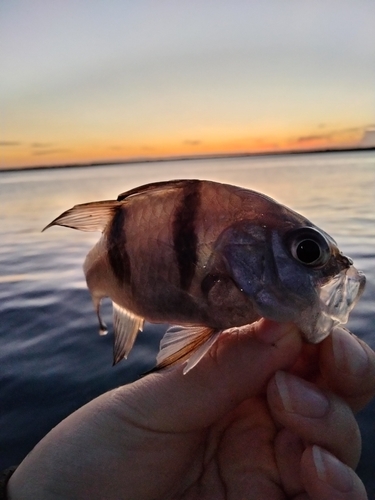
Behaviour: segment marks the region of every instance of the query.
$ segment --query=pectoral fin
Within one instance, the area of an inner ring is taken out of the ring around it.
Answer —
[[[187,361],[183,371],[184,374],[191,370],[201,359],[206,354],[210,348],[218,338],[221,332],[217,330],[207,327],[187,327],[175,326],[168,329],[161,341],[160,346],[160,350],[157,356],[157,366],[153,371],[157,371],[164,368]]]
[[[83,231],[103,231],[113,216],[117,207],[121,204],[117,201],[107,200],[77,205],[65,212],[55,219],[42,230],[42,232],[54,225],[64,226]]]
[[[126,358],[132,348],[139,330],[143,330],[144,318],[138,316],[113,302],[113,323],[115,340],[114,341],[114,349],[113,366],[124,358]]]

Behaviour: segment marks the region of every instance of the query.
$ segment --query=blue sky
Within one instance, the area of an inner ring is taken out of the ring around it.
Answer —
[[[0,114],[0,165],[6,167],[159,156],[344,146],[358,144],[364,131],[375,124],[375,2],[371,0],[266,0],[262,1],[134,0],[8,0],[0,3]]]

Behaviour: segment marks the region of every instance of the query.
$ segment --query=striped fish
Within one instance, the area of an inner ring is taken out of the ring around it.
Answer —
[[[365,277],[352,266],[352,261],[341,253],[333,239],[302,216],[262,194],[239,187],[209,181],[191,180],[176,180],[148,184],[120,194],[116,200],[94,202],[75,206],[52,221],[45,229],[54,225],[65,226],[84,231],[102,231],[102,237],[86,257],[84,271],[98,317],[101,335],[108,331],[100,315],[100,301],[105,296],[112,298],[114,321],[114,364],[128,355],[145,321],[179,325],[169,329],[162,340],[157,360],[157,370],[186,360],[185,373],[195,366],[224,330],[252,323],[263,317],[281,322],[290,321],[298,325],[307,341],[317,343],[329,334],[334,325],[347,322],[349,313],[364,289]]]

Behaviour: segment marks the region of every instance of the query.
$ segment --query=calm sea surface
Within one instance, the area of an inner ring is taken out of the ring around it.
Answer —
[[[75,204],[102,199],[115,199],[120,192],[148,182],[180,178],[210,179],[240,185],[263,192],[303,214],[334,237],[342,251],[353,258],[357,267],[365,272],[368,280],[365,294],[351,316],[349,328],[375,348],[375,152],[360,152],[269,157],[182,161],[82,168],[0,173],[0,468],[20,462],[33,445],[64,417],[96,396],[114,387],[131,381],[153,366],[160,338],[165,330],[163,325],[146,325],[127,361],[112,367],[112,334],[100,338],[96,318],[83,276],[82,266],[85,255],[99,237],[99,233],[83,233],[63,228],[53,228],[42,234],[41,229],[55,217]],[[364,442],[362,459],[358,470],[367,487],[371,498],[375,498],[375,401],[358,415]],[[110,303],[105,303],[104,314],[110,327],[111,323]]]

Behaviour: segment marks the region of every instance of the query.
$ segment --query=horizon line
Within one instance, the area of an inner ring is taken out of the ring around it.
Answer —
[[[375,145],[373,146],[366,146],[362,147],[358,146],[330,148],[286,150],[255,152],[219,153],[196,154],[190,155],[182,155],[159,157],[140,157],[124,159],[110,160],[103,160],[73,163],[73,162],[62,164],[64,163],[41,165],[8,167],[2,168],[0,165],[0,172],[9,172],[31,170],[56,169],[70,168],[91,167],[109,165],[148,163],[179,161],[202,160],[231,158],[254,157],[292,155],[352,152],[368,151],[375,150]]]

